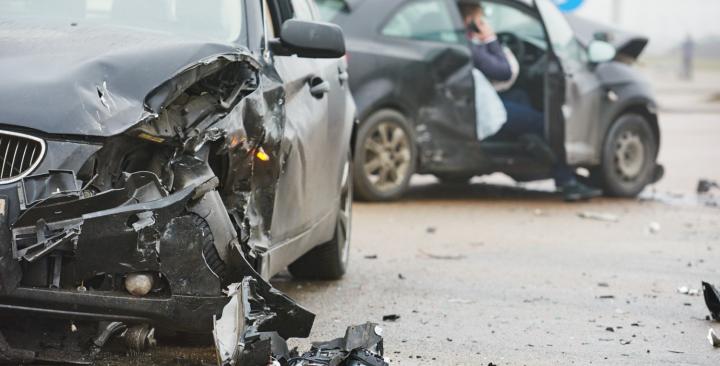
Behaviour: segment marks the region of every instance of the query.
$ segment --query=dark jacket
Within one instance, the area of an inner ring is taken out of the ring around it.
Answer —
[[[482,43],[471,41],[471,47],[474,66],[479,70],[491,81],[509,81],[512,77],[512,70],[501,45],[496,39],[488,43]]]

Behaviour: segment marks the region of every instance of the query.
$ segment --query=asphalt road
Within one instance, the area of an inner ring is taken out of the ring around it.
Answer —
[[[720,349],[714,351],[705,338],[710,326],[720,331],[720,324],[709,322],[702,297],[677,293],[679,286],[699,289],[702,279],[720,283],[720,208],[709,205],[720,200],[720,190],[715,200],[696,197],[695,188],[699,178],[720,179],[720,103],[705,103],[720,83],[708,82],[698,85],[659,84],[663,138],[661,158],[667,169],[667,178],[635,200],[600,199],[580,204],[566,204],[549,191],[549,181],[520,186],[501,176],[476,178],[470,186],[441,186],[430,177],[417,177],[407,198],[394,204],[355,204],[351,266],[345,279],[335,282],[303,282],[282,273],[272,283],[318,315],[311,339],[290,342],[303,351],[311,342],[343,336],[346,326],[371,321],[383,324],[386,354],[395,365],[720,365]],[[213,349],[183,349],[162,347],[151,352],[151,361],[120,359],[117,364],[212,364]],[[581,218],[580,213],[598,213],[617,217],[617,223]],[[382,322],[383,315],[399,314],[397,322]]]
[[[416,179],[411,194],[400,202],[389,204],[355,204],[351,269],[343,281],[326,283],[296,282],[286,275],[275,279],[274,284],[319,315],[311,339],[320,340],[343,335],[345,325],[370,321],[381,323],[385,329],[387,355],[396,365],[585,365],[720,365],[720,350],[713,350],[705,338],[710,327],[720,327],[706,320],[707,313],[702,297],[678,294],[679,286],[699,289],[701,280],[720,282],[720,210],[694,194],[698,178],[720,179],[720,104],[704,104],[704,91],[691,88],[680,94],[672,85],[660,86],[661,102],[668,106],[661,115],[664,134],[661,158],[668,171],[666,178],[637,200],[602,199],[582,204],[565,204],[547,190],[548,182],[519,187],[500,176],[477,179],[469,187],[443,186],[424,176]],[[618,222],[606,222],[578,217],[583,211],[617,216]],[[396,322],[382,322],[382,316],[390,314],[401,315]],[[309,342],[295,342],[303,350]]]

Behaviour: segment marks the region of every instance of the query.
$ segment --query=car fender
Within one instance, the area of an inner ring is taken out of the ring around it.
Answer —
[[[601,164],[602,148],[608,133],[613,124],[623,115],[629,113],[635,113],[644,116],[650,124],[660,147],[661,134],[657,112],[658,107],[656,102],[652,96],[641,92],[640,90],[632,85],[626,85],[625,87],[613,89],[607,93],[615,93],[618,98],[617,102],[609,103],[603,111],[600,119],[601,127],[598,134],[594,137],[595,154],[594,165]]]
[[[650,86],[638,73],[635,69],[628,65],[616,62],[605,63],[597,66],[596,73],[605,91],[603,103],[598,120],[600,124],[591,140],[594,152],[592,160],[581,164],[593,166],[601,164],[602,146],[613,123],[622,115],[628,113],[637,113],[644,116],[649,121],[659,143],[661,137],[657,113],[657,103]]]

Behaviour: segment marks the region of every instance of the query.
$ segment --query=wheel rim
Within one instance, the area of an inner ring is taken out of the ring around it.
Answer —
[[[632,181],[638,177],[642,172],[645,164],[645,147],[641,137],[638,133],[631,131],[624,131],[618,138],[615,145],[616,147],[614,156],[617,173],[626,181]]]
[[[387,122],[380,122],[368,135],[364,144],[365,154],[364,171],[369,183],[381,192],[387,192],[395,190],[401,187],[408,175],[411,160],[410,144],[407,135],[403,129],[395,123]]]
[[[341,256],[341,262],[344,268],[347,264],[349,259],[350,240],[352,221],[352,184],[350,162],[348,161],[344,165],[341,184],[340,207],[338,215],[337,235],[337,239]]]

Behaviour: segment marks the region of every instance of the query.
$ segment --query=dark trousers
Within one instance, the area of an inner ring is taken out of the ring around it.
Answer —
[[[517,102],[515,98],[507,98],[503,95],[502,99],[507,112],[507,121],[503,126],[496,136],[499,138],[507,140],[515,140],[524,135],[536,135],[544,138],[545,132],[544,114],[530,107],[528,103]],[[574,171],[568,166],[565,156],[558,156],[552,172],[555,183],[557,187],[561,187],[567,184],[574,182],[575,178]]]

